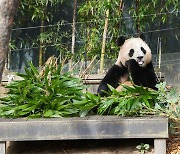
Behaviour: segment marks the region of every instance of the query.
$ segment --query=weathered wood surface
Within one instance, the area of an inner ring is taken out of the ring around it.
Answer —
[[[79,118],[65,118],[43,119],[33,119],[29,120],[25,119],[6,119],[0,118],[0,141],[20,141],[41,140],[58,140],[81,139],[98,139],[129,138],[168,138],[168,118],[156,117],[151,118],[149,117],[140,117],[128,118],[113,116],[89,116],[91,117]]]

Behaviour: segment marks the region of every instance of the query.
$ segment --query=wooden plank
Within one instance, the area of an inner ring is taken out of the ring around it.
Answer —
[[[154,118],[145,117],[141,118],[137,117],[133,118],[122,118],[115,116],[110,117],[102,116],[97,117],[77,119],[75,117],[74,120],[71,118],[60,118],[55,120],[51,119],[43,119],[31,120],[25,121],[16,119],[16,121],[11,121],[9,122],[1,120],[0,125],[0,141],[15,141],[36,140],[57,140],[80,139],[105,139],[116,138],[168,138],[168,122],[167,118],[154,117]]]
[[[0,154],[5,154],[6,152],[6,142],[0,142]]]
[[[157,154],[166,154],[166,139],[154,139],[154,153]]]

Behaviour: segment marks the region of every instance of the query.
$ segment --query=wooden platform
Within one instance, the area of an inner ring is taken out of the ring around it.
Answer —
[[[0,154],[5,154],[6,141],[20,141],[55,140],[60,140],[93,139],[110,139],[133,138],[154,138],[154,146],[156,154],[166,154],[166,138],[168,138],[168,119],[160,117],[143,117],[125,118],[114,116],[89,116],[91,117],[79,118],[65,118],[43,119],[33,119],[29,120],[25,119],[0,119]]]

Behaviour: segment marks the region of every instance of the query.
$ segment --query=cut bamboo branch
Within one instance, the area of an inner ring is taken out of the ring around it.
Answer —
[[[91,67],[95,60],[97,56],[95,56],[90,62],[86,69],[80,74],[79,75],[80,78],[83,78],[86,74],[87,72]]]

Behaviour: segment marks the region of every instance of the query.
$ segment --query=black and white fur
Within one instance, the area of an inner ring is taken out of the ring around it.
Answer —
[[[118,87],[120,83],[124,83],[129,80],[129,73],[131,77],[134,84],[142,86],[151,88],[155,90],[157,90],[158,89],[154,86],[158,83],[158,80],[154,71],[153,65],[152,62],[152,56],[151,51],[148,45],[144,42],[145,38],[143,34],[139,36],[141,37],[127,39],[127,40],[123,37],[118,38],[117,43],[118,46],[120,46],[120,50],[118,58],[115,64],[110,68],[98,87],[98,94],[100,94],[100,96],[106,96],[106,92],[105,94],[104,91],[109,91],[107,84],[111,85],[112,87],[116,88]]]

